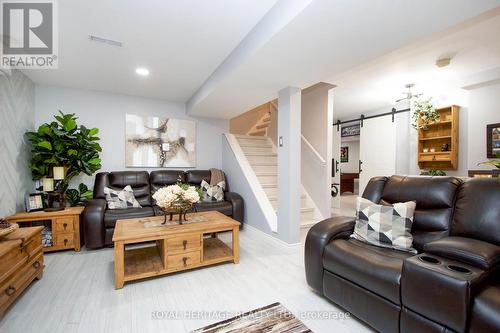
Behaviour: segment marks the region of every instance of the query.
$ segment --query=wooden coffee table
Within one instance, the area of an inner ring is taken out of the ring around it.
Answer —
[[[185,270],[227,262],[239,263],[239,222],[216,211],[188,214],[188,219],[193,218],[202,221],[164,226],[158,226],[159,222],[163,222],[164,216],[130,219],[117,221],[113,235],[115,270],[115,289],[121,289],[125,282],[162,275]],[[217,232],[232,231],[232,247],[227,245],[217,237]],[[126,244],[136,244],[145,242],[144,246],[126,249]]]

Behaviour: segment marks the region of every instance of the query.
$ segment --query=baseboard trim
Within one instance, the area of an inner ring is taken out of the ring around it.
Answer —
[[[294,248],[302,246],[301,242],[295,243],[288,243],[282,240],[263,231],[257,228],[247,224],[244,224],[243,229],[243,230],[248,231],[252,233],[262,237],[264,239],[273,242],[274,244],[278,244],[281,246],[288,248]]]

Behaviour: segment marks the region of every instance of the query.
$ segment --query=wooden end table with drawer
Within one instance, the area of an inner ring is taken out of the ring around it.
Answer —
[[[239,263],[239,222],[216,211],[198,213],[188,214],[188,218],[199,219],[199,221],[190,223],[166,225],[158,225],[164,220],[164,216],[130,219],[117,221],[113,234],[115,271],[115,289],[123,288],[125,282],[162,275],[225,262]],[[217,232],[232,231],[232,246],[227,245],[217,237]],[[125,249],[126,245],[142,243],[150,242],[150,246],[147,245]]]
[[[52,246],[44,246],[43,251],[48,252],[63,250],[73,249],[78,252],[81,248],[81,235],[80,216],[83,211],[84,207],[69,207],[61,211],[47,212],[42,211],[26,213],[19,213],[6,218],[9,222],[19,224],[20,227],[30,227],[38,224],[42,222],[51,229],[52,237]]]

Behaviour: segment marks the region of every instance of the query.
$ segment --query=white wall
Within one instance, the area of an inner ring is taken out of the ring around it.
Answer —
[[[30,168],[29,167],[29,149],[24,136],[25,132],[33,130],[34,126],[34,104],[35,90],[33,82],[18,70],[12,70],[10,75],[6,75],[0,71],[0,172],[0,217],[5,217],[14,213],[25,210],[24,199],[26,194],[30,192],[34,192]]]
[[[490,170],[494,167],[488,166],[479,166],[476,164],[487,160],[486,149],[486,125],[496,123],[500,123],[500,83],[497,83],[480,87],[470,90],[469,100],[468,139],[468,168],[472,170],[479,170],[481,169]]]
[[[248,173],[242,165],[243,160],[245,157],[243,153],[234,151],[227,137],[223,136],[222,139],[222,158],[223,168],[226,173],[226,177],[231,190],[241,195],[244,200],[244,227],[249,225],[261,231],[274,237],[278,236],[276,235],[268,223],[268,216],[266,213],[265,209],[259,202],[259,193],[256,194],[252,188],[251,180],[248,177]],[[268,201],[272,214],[274,214],[273,208]],[[265,193],[260,196],[261,197],[265,197]],[[251,171],[251,167],[248,164],[248,167]],[[234,146],[238,146],[237,142]],[[255,183],[258,183],[257,179]]]
[[[99,135],[101,139],[100,143],[103,149],[101,154],[102,164],[102,171],[143,170],[153,170],[145,168],[125,168],[125,113],[144,115],[160,116],[196,120],[197,136],[197,169],[207,169],[212,167],[221,168],[222,164],[222,156],[221,137],[223,133],[228,131],[229,125],[228,120],[220,120],[189,117],[185,113],[185,105],[180,103],[172,103],[167,101],[91,91],[42,85],[37,85],[35,103],[35,122],[36,126],[53,120],[53,116],[60,110],[66,113],[75,113],[79,118],[78,122],[88,127],[96,127],[100,129]],[[81,181],[93,186],[93,177],[82,177]]]
[[[301,133],[314,149],[321,156],[322,160],[317,157],[312,149],[303,141],[301,143],[301,181],[304,188],[314,202],[322,218],[328,218],[331,214],[331,184],[333,129],[331,125],[333,121],[333,103],[329,104],[329,100],[333,99],[334,90],[331,84],[320,83],[302,91],[301,112]]]
[[[348,154],[348,162],[341,162],[340,167],[343,173],[359,173],[359,135],[356,140],[351,140],[347,141],[345,140],[341,141],[341,147],[347,146],[349,151]]]

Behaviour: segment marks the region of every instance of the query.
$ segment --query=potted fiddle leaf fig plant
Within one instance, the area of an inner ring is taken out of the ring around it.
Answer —
[[[97,128],[88,128],[83,125],[78,125],[76,114],[65,114],[59,110],[59,114],[54,116],[55,120],[50,123],[43,124],[35,131],[26,133],[26,136],[32,146],[30,164],[33,180],[39,180],[45,177],[52,177],[53,167],[60,166],[64,167],[64,178],[56,184],[55,190],[64,194],[68,188],[70,181],[82,173],[90,176],[101,168],[101,160],[99,154],[102,150],[99,144],[100,139],[97,135],[99,131]]]
[[[83,184],[85,183],[80,183],[77,189],[71,188],[73,189],[68,189],[66,192],[66,197],[71,207],[72,206],[85,206],[90,199],[92,199],[93,195],[93,191],[88,189],[87,185]]]
[[[428,125],[431,123],[438,122],[440,119],[440,115],[436,108],[432,105],[432,98],[427,99],[417,99],[414,104],[414,112],[412,116],[412,127],[417,130],[420,129],[427,130]]]

